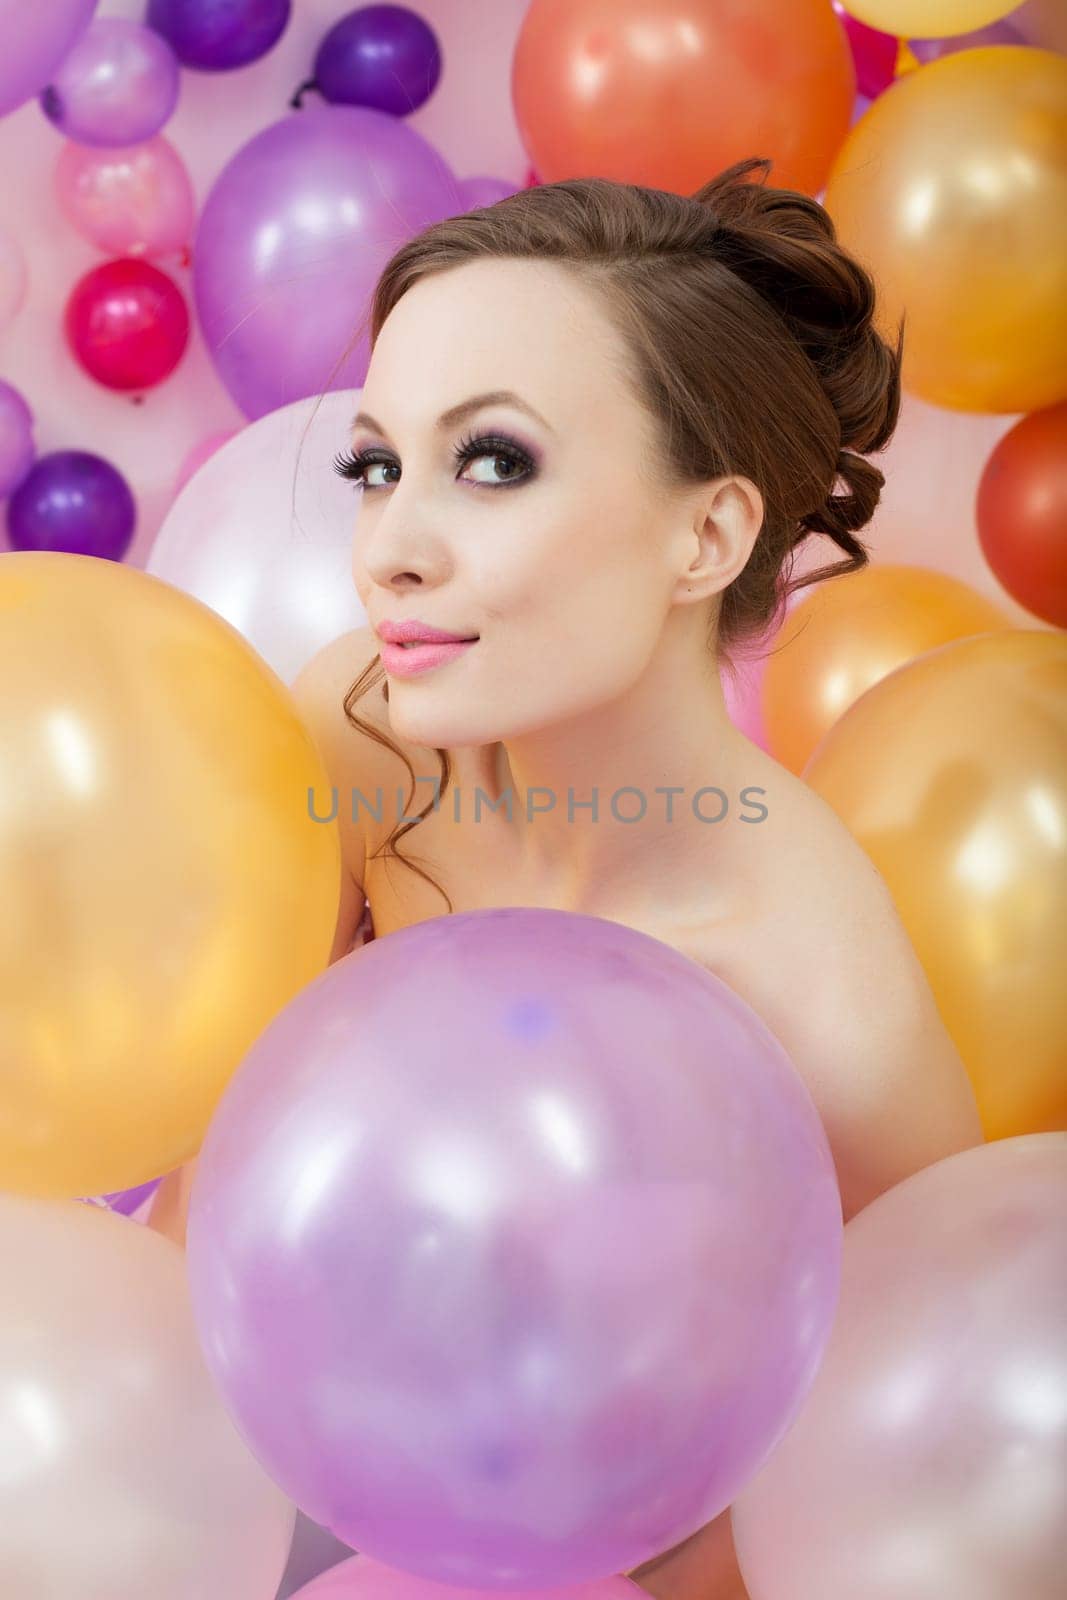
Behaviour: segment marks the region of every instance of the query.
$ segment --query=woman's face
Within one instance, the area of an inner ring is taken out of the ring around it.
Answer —
[[[684,563],[696,547],[691,523],[655,481],[658,462],[651,418],[622,382],[622,344],[591,293],[563,268],[541,262],[481,260],[423,279],[398,302],[380,332],[363,392],[362,410],[350,440],[362,488],[352,558],[356,588],[372,626],[412,619],[478,641],[429,671],[389,674],[390,721],[397,736],[425,746],[487,745],[574,717],[627,692],[654,655]],[[439,420],[472,397],[508,390],[518,398],[484,404],[464,416]]]

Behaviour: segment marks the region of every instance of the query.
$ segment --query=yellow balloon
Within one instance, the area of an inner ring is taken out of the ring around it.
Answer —
[[[879,30],[904,37],[937,39],[972,32],[1002,18],[1017,7],[1019,0],[845,0],[845,9],[854,17]]]
[[[940,572],[907,565],[877,564],[812,587],[793,605],[773,641],[762,679],[762,708],[769,750],[788,769],[798,774],[826,733],[856,700],[878,681],[926,651],[961,637],[1012,626],[1002,610],[960,581]]]
[[[1067,640],[1062,633],[1012,629],[950,644],[927,654],[876,685],[836,724],[803,773],[806,780],[840,816],[885,878],[974,1086],[988,1140],[1067,1127],[1067,986],[1064,982],[1064,930],[1067,925]]]
[[[835,158],[824,201],[843,243],[872,271],[878,290],[876,320],[883,335],[894,341],[901,313],[906,313],[903,385],[931,403],[962,411],[1017,413],[1048,407],[1067,395],[1067,60],[1053,52],[1023,47],[1001,46],[960,51],[901,76],[854,125]]]
[[[320,809],[329,793],[326,771],[289,691],[248,643],[210,608],[161,580],[115,562],[68,554],[27,552],[0,555],[0,1150],[0,1188],[53,1196],[83,1196],[126,1188],[168,1171],[195,1153],[220,1094],[257,1034],[327,963],[341,894],[338,827],[311,821],[306,791],[317,785]]]

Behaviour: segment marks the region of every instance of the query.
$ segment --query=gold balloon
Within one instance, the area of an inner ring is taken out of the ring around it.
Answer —
[[[762,679],[762,709],[770,752],[790,770],[798,774],[828,730],[861,695],[887,675],[928,650],[966,636],[1012,626],[1005,613],[962,582],[940,572],[907,565],[879,564],[812,587],[791,609],[773,641]]]
[[[1067,925],[1067,639],[1060,633],[1012,629],[950,644],[927,654],[875,686],[830,731],[803,776],[844,821],[886,880],[974,1086],[988,1140],[1067,1127],[1067,986],[1064,982],[1064,930]]]
[[[0,556],[0,1136],[0,1188],[58,1196],[90,1195],[130,1187],[175,1167],[196,1152],[222,1090],[259,1032],[327,963],[341,893],[338,827],[310,820],[307,788],[329,794],[327,772],[288,690],[246,641],[208,607],[163,581],[118,563],[70,554],[26,552]]]
[[[1018,0],[844,0],[844,9],[856,18],[881,31],[903,36],[922,38],[942,38],[974,31],[1005,16],[1018,5]]]
[[[857,120],[836,157],[823,200],[843,242],[872,271],[878,290],[877,324],[884,335],[894,341],[901,313],[905,312],[904,386],[933,404],[964,411],[1015,413],[1047,407],[1067,396],[1067,60],[1050,51],[1007,45],[959,51],[903,75]]]

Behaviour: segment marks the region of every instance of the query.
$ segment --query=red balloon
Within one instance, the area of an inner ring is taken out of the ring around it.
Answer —
[[[530,0],[512,61],[512,99],[526,154],[544,182],[590,175],[689,195],[735,161],[755,157],[772,159],[769,184],[815,194],[824,187],[832,164],[848,132],[856,91],[856,75],[848,37],[827,0]]]
[[[119,390],[149,389],[173,372],[187,345],[189,333],[189,314],[181,291],[166,274],[146,260],[129,257],[109,261],[83,275],[70,294],[65,313],[65,330],[70,347],[83,368],[102,385]]]
[[[1010,596],[1036,616],[1059,627],[1067,627],[1067,405],[1067,401],[1027,415],[1004,436],[990,455],[978,487],[976,514],[981,547],[991,568]]]

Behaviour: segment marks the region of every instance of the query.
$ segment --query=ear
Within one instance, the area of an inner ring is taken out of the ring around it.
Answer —
[[[763,525],[764,505],[762,496],[751,480],[737,475],[706,484],[696,500],[690,502],[691,521],[685,535],[685,566],[679,575],[673,599],[678,604],[692,604],[709,599],[727,588],[745,567]]]

